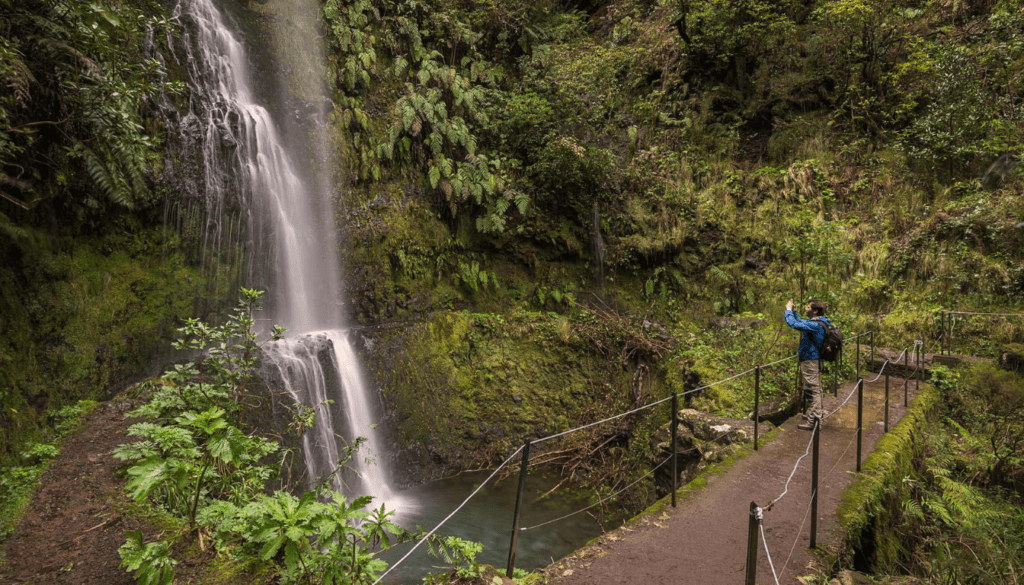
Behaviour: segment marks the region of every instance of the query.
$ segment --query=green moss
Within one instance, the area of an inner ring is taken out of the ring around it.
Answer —
[[[872,453],[868,456],[856,481],[843,492],[837,516],[844,540],[832,563],[840,562],[862,546],[862,541],[868,533],[873,533],[877,541],[874,547],[880,557],[875,560],[876,566],[894,566],[897,559],[889,557],[890,552],[900,550],[899,534],[883,529],[886,499],[894,490],[899,491],[904,478],[912,474],[913,461],[920,457],[924,444],[921,438],[935,418],[942,401],[941,391],[928,385],[915,400],[910,409],[897,425],[879,439]]]
[[[9,335],[0,336],[0,419],[4,422],[0,436],[0,457],[17,449],[17,445],[33,436],[45,411],[80,399],[103,399],[147,365],[156,351],[166,345],[176,323],[191,314],[196,298],[206,292],[196,272],[186,267],[175,237],[166,238],[161,227],[146,228],[130,222],[106,236],[92,239],[79,238],[72,249],[54,252],[39,246],[30,271],[18,273],[17,267],[0,268],[0,280],[19,283],[21,295],[5,296],[0,304],[0,319],[10,327]]]
[[[590,340],[582,336],[578,329],[583,314],[567,315],[518,311],[502,314],[476,314],[460,311],[435,313],[425,323],[385,333],[367,357],[383,387],[386,400],[393,406],[404,444],[422,446],[451,465],[463,466],[490,461],[519,446],[526,437],[539,437],[573,427],[585,415],[615,409],[625,410],[632,399],[629,390],[633,372],[593,351]]]

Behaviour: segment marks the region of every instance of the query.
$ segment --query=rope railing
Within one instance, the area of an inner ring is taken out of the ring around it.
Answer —
[[[496,476],[498,472],[522,451],[524,447],[519,447],[494,470],[468,497],[464,499],[462,503],[415,544],[403,557],[393,564],[382,574],[374,581],[373,585],[377,585],[395,568],[403,562],[424,542],[465,506],[487,483]]]
[[[784,362],[798,357],[798,354],[793,354],[789,356],[775,361],[768,364],[762,365],[760,366],[762,370]]]
[[[521,527],[519,531],[527,531],[558,522],[586,511],[598,506],[631,488],[644,479],[651,476],[655,471],[670,461],[672,457],[672,454],[656,466],[639,478],[625,487],[603,498],[591,505],[576,511],[551,520],[527,527]]]
[[[652,475],[658,469],[664,465],[672,459],[672,454],[645,474],[627,486],[606,497],[591,505],[576,511],[554,519],[533,526],[520,528],[520,532],[533,529],[560,521],[591,509],[620,494],[632,487],[644,479]],[[734,431],[731,428],[721,432],[714,437],[702,442],[705,443],[714,443]],[[699,449],[696,446],[689,449],[675,453],[675,456],[689,454]]]
[[[957,315],[971,316],[1006,317],[1024,317],[1024,313],[1006,313],[996,312],[962,311],[944,310],[940,312],[942,318],[940,336],[940,352],[944,354],[952,354],[953,350],[953,336],[957,321],[967,321],[965,320],[953,318]]]
[[[763,508],[766,512],[771,510],[774,505],[780,501],[787,495],[790,483],[792,480],[798,468],[801,461],[809,455],[815,435],[820,430],[820,421],[816,421],[806,448],[804,454],[798,458],[784,486],[783,492],[766,506]]]
[[[533,444],[538,444],[576,432],[611,421],[648,409],[668,401],[672,399],[672,395],[665,398],[649,404],[618,414],[601,420],[583,425],[541,438],[532,441]]]
[[[762,543],[763,543],[766,556],[773,575],[774,580],[776,585],[780,585],[778,576],[776,573],[775,569],[765,536],[763,526],[761,523],[759,526]]]
[[[948,314],[967,315],[990,316],[1018,317],[1024,317],[1024,313],[999,313],[977,312],[955,311],[943,311]]]

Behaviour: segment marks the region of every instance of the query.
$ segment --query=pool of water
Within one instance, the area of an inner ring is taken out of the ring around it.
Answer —
[[[513,476],[496,483],[489,483],[436,533],[440,535],[451,535],[483,544],[483,550],[477,557],[477,561],[503,568],[507,565],[517,483],[517,477]],[[585,512],[538,528],[520,532],[515,566],[528,570],[540,568],[572,552],[602,532],[601,524]],[[463,501],[489,474],[485,472],[464,474],[409,489],[400,494],[406,508],[398,511],[396,523],[413,531],[418,525],[429,531]],[[540,497],[557,484],[559,479],[536,475],[528,478],[521,516],[521,526],[526,527],[545,522],[588,506],[590,500],[561,488],[545,498]],[[390,584],[419,583],[426,574],[445,571],[444,560],[429,555],[425,543],[388,575],[384,582]],[[380,558],[391,564],[397,562],[415,543],[406,543],[382,554]]]

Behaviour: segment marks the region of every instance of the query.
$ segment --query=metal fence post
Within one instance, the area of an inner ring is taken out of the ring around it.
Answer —
[[[754,439],[754,449],[756,452],[759,448],[759,410],[760,388],[760,380],[761,366],[757,365],[755,368],[755,386],[754,409],[754,429],[753,433]]]
[[[904,379],[904,408],[908,407],[908,392],[910,371],[909,370],[909,349],[908,347],[904,355],[904,366],[905,370]]]
[[[821,419],[815,416],[815,426],[813,430],[812,481],[811,489],[810,532],[810,548],[816,548],[817,524],[818,481],[819,461],[819,449],[821,425]]]
[[[863,380],[862,378],[858,380],[857,397],[857,449],[856,454],[857,458],[856,465],[856,471],[861,472],[862,436],[863,404]]]
[[[514,570],[515,557],[517,552],[518,536],[520,525],[520,518],[521,506],[526,483],[529,460],[529,454],[531,442],[530,439],[526,439],[523,447],[523,451],[520,474],[515,504],[513,523],[510,547],[507,566],[506,577],[512,578]]]
[[[798,402],[800,406],[800,412],[806,412],[806,396],[803,387],[801,370],[800,369],[800,364],[799,355],[797,355],[795,372],[796,374],[796,385],[798,397]]]
[[[942,341],[944,348],[944,353],[947,355],[951,354],[952,316],[948,311],[944,311],[944,328]]]
[[[671,402],[672,408],[671,424],[672,424],[671,434],[672,464],[672,489],[671,504],[673,508],[676,507],[676,502],[678,486],[677,453],[678,402],[678,393],[674,391]]]
[[[920,385],[920,381],[923,376],[924,354],[924,347],[923,342],[919,347],[917,373],[915,385],[915,391],[919,393]]]
[[[889,428],[889,418],[890,396],[890,379],[889,372],[885,371],[885,401],[884,424],[884,432],[888,432]],[[883,369],[885,366],[883,363]]]
[[[860,337],[858,336],[856,340],[856,345],[855,368],[855,378],[859,378],[860,357],[861,349]]]
[[[758,554],[757,538],[759,527],[762,521],[760,511],[756,503],[752,501],[750,507],[748,525],[748,540],[746,566],[746,571],[744,585],[756,585],[757,558]]]
[[[875,332],[873,329],[870,334],[871,360],[872,365],[875,358],[875,343],[874,336]]]
[[[837,358],[833,363],[833,388],[834,396],[838,396],[839,379],[843,355],[843,350],[842,346],[840,346]]]

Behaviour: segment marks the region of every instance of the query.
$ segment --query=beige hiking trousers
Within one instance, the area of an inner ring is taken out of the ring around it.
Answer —
[[[824,415],[822,407],[822,400],[819,364],[818,360],[806,360],[799,363],[803,383],[804,393],[808,403],[806,414],[809,420],[816,415],[820,417]]]

